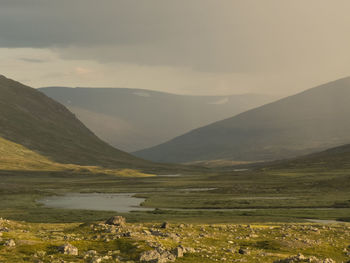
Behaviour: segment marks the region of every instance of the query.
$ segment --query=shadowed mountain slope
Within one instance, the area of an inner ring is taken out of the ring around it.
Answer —
[[[155,161],[168,162],[184,162],[225,159],[239,161],[253,161],[282,159],[310,153],[345,144],[350,142],[350,124],[349,120],[350,112],[350,78],[344,78],[308,90],[300,93],[243,113],[231,118],[197,129],[158,146],[136,152],[137,156]]]
[[[328,149],[320,152],[314,153],[308,155],[297,157],[293,159],[287,160],[282,160],[272,164],[272,167],[276,169],[309,169],[316,168],[320,169],[324,171],[328,171],[328,169],[333,169],[337,170],[344,169],[350,169],[350,144],[344,145]]]
[[[130,168],[148,166],[151,164],[146,161],[142,160],[114,148],[102,141],[97,137],[88,129],[68,110],[62,105],[53,100],[42,93],[34,89],[0,75],[0,137],[6,140],[1,140],[0,142],[11,142],[21,145],[27,149],[52,161],[60,163],[84,165],[92,165],[117,168],[122,167],[126,167]],[[10,149],[19,149],[17,146]]]

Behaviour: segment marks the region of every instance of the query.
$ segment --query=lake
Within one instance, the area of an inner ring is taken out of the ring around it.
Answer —
[[[154,210],[151,208],[146,208],[140,207],[140,204],[146,200],[143,198],[138,198],[134,197],[134,193],[103,194],[103,193],[71,193],[61,196],[54,196],[39,200],[38,202],[46,206],[46,207],[68,209],[98,210],[103,211],[115,211],[123,213],[133,211],[147,211]]]

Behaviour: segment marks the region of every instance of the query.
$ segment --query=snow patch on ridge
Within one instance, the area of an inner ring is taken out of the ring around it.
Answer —
[[[227,98],[224,98],[220,100],[212,102],[211,102],[208,104],[215,105],[219,105],[226,104],[229,100],[229,98],[225,97]]]

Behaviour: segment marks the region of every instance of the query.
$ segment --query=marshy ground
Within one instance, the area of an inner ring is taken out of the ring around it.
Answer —
[[[287,169],[255,169],[243,171],[197,172],[175,176],[138,177],[69,172],[27,172],[1,171],[0,176],[0,217],[8,219],[0,221],[0,231],[2,235],[0,245],[0,262],[126,262],[139,262],[142,253],[151,253],[147,257],[163,255],[170,261],[178,248],[185,252],[183,257],[176,257],[176,262],[344,262],[350,261],[350,224],[345,222],[350,219],[350,181],[348,169],[299,169],[289,168]],[[110,211],[83,210],[47,207],[37,201],[54,196],[63,196],[69,193],[134,193],[145,200],[141,205],[152,210],[121,213]],[[126,217],[128,223],[122,228],[110,226],[103,223],[108,217],[119,215]],[[59,247],[68,243],[79,250],[77,255],[67,255],[60,252]],[[336,220],[336,224],[311,223],[310,220]],[[169,227],[163,229],[159,226],[165,221],[169,222]]]

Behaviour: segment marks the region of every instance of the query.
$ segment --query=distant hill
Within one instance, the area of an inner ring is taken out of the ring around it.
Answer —
[[[68,110],[62,105],[38,91],[34,89],[0,75],[0,152],[6,152],[6,156],[2,156],[1,161],[8,163],[14,160],[23,162],[26,156],[38,163],[52,165],[48,162],[54,162],[66,164],[88,165],[118,168],[126,168],[142,167],[151,165],[150,163],[130,155],[114,148],[102,141],[88,129]]]
[[[120,149],[131,152],[139,150],[162,143],[188,131],[231,116],[272,101],[275,97],[264,95],[251,94],[228,96],[195,96],[177,95],[147,90],[119,88],[81,88],[50,87],[39,89],[45,94],[63,104],[71,111],[90,129],[103,140]]]
[[[349,120],[350,112],[350,78],[345,78],[310,89],[306,91],[251,110],[230,118],[194,130],[158,146],[136,152],[137,156],[160,162],[189,162],[207,160],[216,160],[253,161],[282,159],[310,153],[345,144],[350,142],[350,124]]]
[[[324,170],[322,171],[326,171],[329,169],[338,169],[336,170],[345,169],[350,169],[350,144],[344,145],[328,149],[320,152],[314,153],[308,155],[297,157],[293,159],[279,161],[274,163],[272,163],[270,167],[282,169],[307,169],[318,168]],[[343,174],[348,174],[347,172]]]

